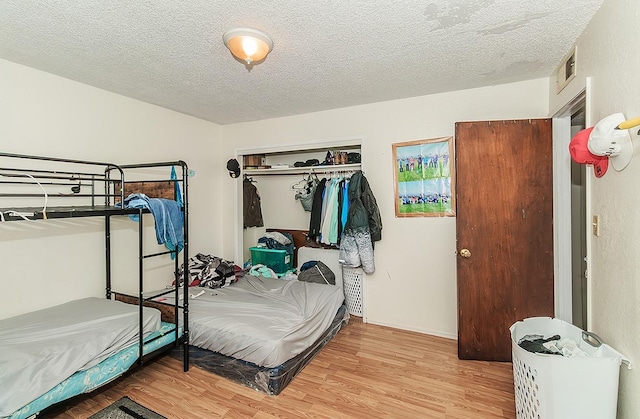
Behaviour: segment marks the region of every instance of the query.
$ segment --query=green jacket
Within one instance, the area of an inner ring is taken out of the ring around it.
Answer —
[[[351,177],[349,185],[349,197],[350,205],[348,217],[345,227],[345,234],[349,234],[351,230],[360,233],[366,232],[370,233],[372,242],[381,240],[382,221],[375,197],[365,176],[359,171]]]

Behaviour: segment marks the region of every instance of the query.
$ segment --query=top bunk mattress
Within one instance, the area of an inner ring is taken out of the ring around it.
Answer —
[[[40,396],[77,371],[88,369],[122,349],[138,342],[138,326],[139,306],[132,305],[100,298],[85,298],[38,311],[0,320],[0,417],[6,416]],[[144,308],[144,321],[143,330],[146,335],[160,328],[160,311],[150,308]]]
[[[304,351],[317,340],[324,331],[329,327],[344,299],[342,289],[331,285],[274,279],[247,275],[234,284],[220,289],[212,289],[195,287],[191,288],[191,294],[197,295],[201,290],[205,293],[189,301],[189,316],[190,344],[264,367],[275,367]]]

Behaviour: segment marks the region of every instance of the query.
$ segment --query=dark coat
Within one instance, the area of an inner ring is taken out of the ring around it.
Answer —
[[[365,176],[359,171],[351,177],[349,185],[349,198],[350,204],[348,220],[345,226],[345,234],[351,230],[360,232],[364,232],[368,231],[370,233],[372,242],[381,240],[382,222],[376,200],[374,195]]]
[[[339,261],[343,266],[354,267],[361,266],[364,272],[368,274],[374,273],[375,269],[373,246],[373,242],[381,239],[382,221],[376,201],[367,181],[362,172],[358,172],[351,177],[349,185],[349,197],[350,203],[348,217],[340,247]]]
[[[264,224],[261,210],[260,197],[256,187],[247,178],[243,182],[243,210],[244,228],[253,227],[262,227]]]

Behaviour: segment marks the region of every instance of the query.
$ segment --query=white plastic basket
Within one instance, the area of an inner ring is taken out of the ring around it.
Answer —
[[[342,267],[343,275],[343,279],[345,299],[348,312],[352,315],[362,317],[363,313],[363,301],[362,282],[364,275],[364,273],[361,268]]]
[[[561,320],[544,317],[536,317],[517,322],[510,327],[511,334],[516,412],[518,419],[588,418],[607,419],[616,417],[620,364],[624,363],[631,369],[631,362],[624,356],[609,346],[603,343],[599,337]],[[546,338],[556,335],[575,341],[589,356],[583,357],[579,356],[567,357],[556,355],[533,353],[522,348],[517,344],[521,338],[529,334],[542,335]]]

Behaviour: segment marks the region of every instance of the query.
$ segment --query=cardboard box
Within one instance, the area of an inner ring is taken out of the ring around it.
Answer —
[[[256,155],[248,155],[244,156],[244,167],[256,167],[265,166],[266,164],[266,158],[265,154],[258,154]]]

